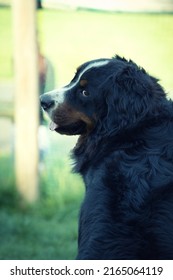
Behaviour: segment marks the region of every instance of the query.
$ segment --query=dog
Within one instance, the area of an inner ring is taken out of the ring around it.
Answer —
[[[78,249],[77,259],[85,260],[108,260],[173,259],[173,102],[167,98],[166,94],[156,78],[151,76],[142,68],[138,66],[131,60],[127,60],[119,56],[108,59],[98,59],[87,62],[80,66],[71,82],[66,86],[45,94],[41,95],[41,106],[49,115],[51,120],[50,129],[61,134],[74,135],[80,135],[77,143],[73,150],[73,156],[75,163],[74,170],[82,175],[86,188],[84,200],[81,207],[79,222]]]

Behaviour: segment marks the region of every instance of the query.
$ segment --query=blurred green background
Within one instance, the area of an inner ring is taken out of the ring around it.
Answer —
[[[38,39],[41,51],[51,62],[55,72],[57,86],[65,84],[73,77],[76,67],[87,60],[103,57],[110,57],[116,54],[129,58],[145,68],[148,72],[158,78],[171,98],[173,94],[173,14],[115,13],[80,10],[52,10],[44,9],[37,11],[38,25]],[[71,173],[71,162],[69,152],[75,144],[77,137],[64,137],[51,132],[47,129],[49,146],[45,155],[43,168],[40,173],[40,199],[36,204],[28,206],[23,205],[16,191],[14,175],[13,135],[11,133],[11,143],[8,150],[0,146],[0,259],[71,259],[75,258],[77,247],[77,230],[78,214],[84,191],[82,179],[77,175]],[[13,83],[13,45],[12,22],[12,13],[10,7],[0,7],[0,83]]]

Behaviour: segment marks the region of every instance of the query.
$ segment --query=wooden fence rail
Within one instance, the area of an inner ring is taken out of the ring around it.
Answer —
[[[6,102],[1,103],[1,108],[0,110],[1,114],[11,117],[14,112],[15,130],[15,164],[16,182],[17,188],[23,200],[30,203],[36,201],[38,197],[38,122],[39,118],[38,93],[38,50],[36,34],[36,0],[12,0],[14,49],[15,91],[14,108],[12,103]]]

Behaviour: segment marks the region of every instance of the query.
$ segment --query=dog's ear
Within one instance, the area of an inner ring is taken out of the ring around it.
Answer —
[[[144,69],[139,69],[134,63],[120,70],[116,73],[111,75],[103,85],[104,97],[106,101],[107,107],[107,114],[104,119],[104,123],[108,130],[109,129],[119,130],[123,127],[128,127],[133,126],[137,123],[151,116],[152,114],[155,115],[159,114],[159,104],[163,103],[163,97],[165,100],[165,94],[163,90],[159,84],[156,79],[147,74]]]
[[[151,98],[155,97],[157,98],[161,97],[158,95],[155,96],[156,91],[161,90],[160,94],[164,93],[160,86],[157,82],[158,82],[158,80],[148,74],[147,73],[143,68],[139,68],[136,64],[133,63],[124,68],[114,75],[114,82],[118,89],[126,94],[131,94],[131,98],[132,98],[134,94],[136,98],[140,97],[141,98]]]

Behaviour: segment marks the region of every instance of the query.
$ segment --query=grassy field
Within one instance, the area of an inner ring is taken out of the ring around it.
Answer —
[[[173,57],[172,53],[173,45],[173,15],[149,14],[126,14],[100,13],[85,11],[66,11],[44,10],[38,12],[38,38],[41,50],[51,61],[54,67],[58,85],[66,83],[71,79],[77,66],[87,60],[102,57],[109,57],[118,54],[134,60],[154,75],[161,79],[162,84],[170,94],[173,93]],[[76,253],[77,243],[77,227],[78,213],[84,190],[82,181],[80,177],[70,173],[70,162],[68,154],[75,141],[65,137],[54,135],[48,152],[45,158],[45,166],[41,174],[40,183],[40,199],[37,204],[29,207],[24,207],[15,189],[13,156],[0,153],[0,238],[1,242],[0,249],[0,259],[73,259]],[[11,81],[13,77],[13,58],[12,25],[11,10],[3,7],[0,11],[0,32],[1,36],[0,53],[0,81]]]
[[[67,83],[74,73],[77,66],[87,60],[102,57],[112,57],[115,53],[134,60],[140,65],[147,69],[150,73],[161,79],[161,82],[168,92],[173,91],[173,81],[172,77],[173,67],[173,58],[172,54],[173,38],[173,15],[165,14],[122,14],[82,11],[69,11],[47,10],[38,11],[38,39],[40,44],[41,50],[52,62],[56,72],[57,84],[62,84]],[[0,80],[7,80],[12,78],[12,27],[11,10],[4,8],[0,10],[0,32],[1,36],[0,55]]]
[[[23,205],[19,196],[16,192],[14,181],[14,175],[13,158],[5,156],[1,156],[0,161],[0,235],[1,242],[0,247],[0,259],[74,259],[76,254],[77,246],[77,224],[80,204],[82,200],[84,190],[82,181],[80,177],[71,173],[70,160],[67,154],[73,145],[67,138],[59,138],[58,136],[58,147],[56,147],[56,141],[52,140],[52,144],[45,157],[45,164],[40,177],[40,199],[37,204],[30,206]],[[8,173],[8,176],[3,175]]]
[[[167,15],[123,14],[115,14],[80,12],[57,12],[53,11],[48,13],[41,12],[39,15],[40,31],[40,39],[43,51],[54,63],[59,83],[64,84],[70,80],[76,67],[87,60],[103,57],[112,57],[115,53],[134,60],[148,70],[152,74],[160,78],[162,83],[168,91],[173,90],[173,82],[172,78],[173,64],[172,50],[173,42],[173,15]],[[52,37],[50,30],[56,29],[57,30]],[[56,51],[52,52],[52,45],[54,50],[56,45]],[[51,21],[48,20],[51,12]]]

